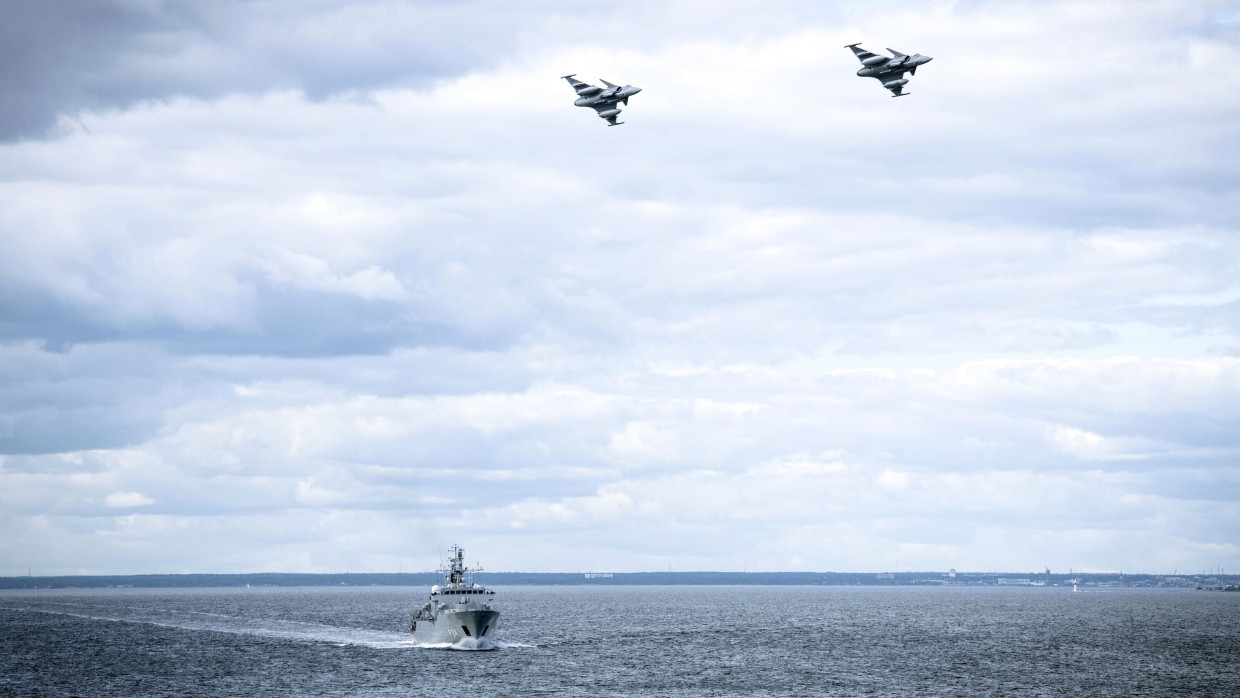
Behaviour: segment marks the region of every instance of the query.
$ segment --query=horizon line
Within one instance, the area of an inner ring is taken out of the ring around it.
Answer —
[[[1229,574],[1222,570],[1194,572],[1136,572],[1123,570],[1107,571],[1079,571],[1055,572],[1045,569],[1040,571],[990,570],[961,571],[950,570],[856,571],[777,570],[768,571],[690,570],[658,570],[617,572],[588,570],[568,571],[479,571],[479,574],[526,575],[699,575],[708,574],[751,575],[872,575],[879,579],[884,575],[924,575],[959,576],[1022,575],[1036,577],[1066,577],[1084,575],[1187,577],[1196,576],[1237,576],[1237,572]],[[325,572],[285,571],[240,572],[83,572],[32,575],[29,571],[26,575],[0,575],[0,579],[41,579],[67,577],[152,577],[285,575],[318,576],[368,575],[372,576],[441,575],[435,570],[417,571],[359,572],[347,571]]]

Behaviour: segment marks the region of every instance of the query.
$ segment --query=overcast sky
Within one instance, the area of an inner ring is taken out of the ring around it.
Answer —
[[[205,3],[152,0],[8,1],[0,18],[0,546],[0,574],[428,571],[452,543],[495,571],[797,570],[1240,571],[1240,1],[1219,0],[874,2],[265,0]],[[932,55],[895,101],[844,46]],[[567,75],[639,86],[615,129],[573,102]]]

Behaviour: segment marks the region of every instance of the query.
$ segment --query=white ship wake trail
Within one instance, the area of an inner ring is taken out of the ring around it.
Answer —
[[[58,604],[64,608],[26,606],[7,610],[21,610],[93,620],[144,624],[186,630],[197,630],[286,639],[307,642],[322,642],[345,646],[361,646],[376,649],[401,649],[419,646],[406,633],[359,628],[340,627],[308,622],[239,617],[215,613],[161,609],[154,613],[152,609],[129,612],[93,612],[84,604]]]

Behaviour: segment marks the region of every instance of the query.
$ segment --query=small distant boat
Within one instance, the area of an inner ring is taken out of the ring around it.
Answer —
[[[448,645],[460,649],[496,649],[495,638],[499,615],[490,605],[495,592],[473,582],[472,575],[481,568],[472,569],[465,566],[463,549],[454,545],[450,551],[449,562],[439,570],[445,575],[443,584],[432,586],[427,603],[413,615],[410,628],[416,642],[431,645]]]

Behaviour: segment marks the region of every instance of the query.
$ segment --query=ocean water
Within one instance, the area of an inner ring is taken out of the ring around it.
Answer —
[[[406,631],[410,615],[425,599],[426,589],[394,587],[0,591],[0,696],[629,696],[1240,696],[1240,593],[1120,589],[1076,592],[1055,588],[592,586],[499,588],[500,647],[487,653],[418,647]]]

